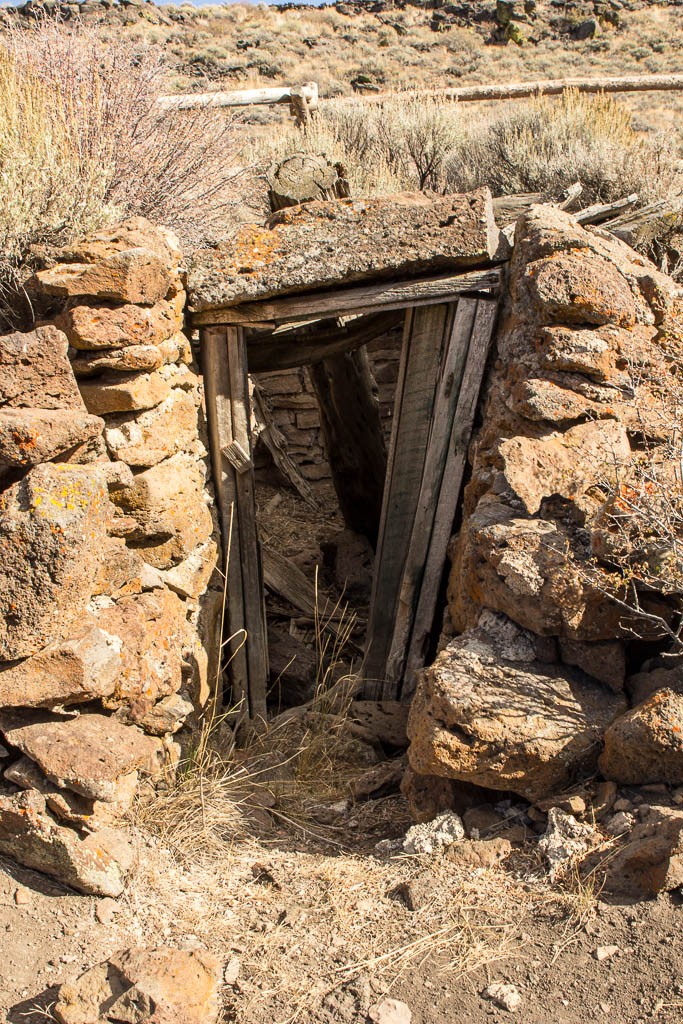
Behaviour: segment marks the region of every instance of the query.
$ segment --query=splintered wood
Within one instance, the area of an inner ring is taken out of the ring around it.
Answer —
[[[493,298],[463,298],[458,302],[414,309],[406,317],[403,348],[372,593],[365,661],[361,669],[366,697],[383,700],[409,697],[414,689],[416,671],[425,664],[446,560],[447,547],[461,493],[468,446],[498,303]]]

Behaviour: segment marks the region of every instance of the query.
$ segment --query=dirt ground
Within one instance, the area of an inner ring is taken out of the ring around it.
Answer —
[[[215,788],[207,787],[203,810],[182,787],[140,816],[134,831],[139,866],[119,901],[80,896],[4,860],[0,866],[0,1011],[10,1024],[33,1024],[50,1019],[58,984],[132,943],[212,949],[225,965],[224,1021],[258,1024],[365,1024],[369,1007],[388,994],[408,1003],[414,1024],[450,1024],[454,1021],[501,1022],[514,1017],[481,995],[491,981],[513,982],[523,998],[516,1017],[530,1024],[576,1024],[591,1019],[630,1024],[683,1022],[683,954],[680,937],[681,898],[668,896],[630,905],[609,905],[588,887],[570,883],[551,887],[532,838],[516,846],[507,861],[490,869],[460,864],[447,854],[383,858],[373,851],[378,840],[404,833],[410,821],[399,794],[339,809],[338,792],[326,789],[322,805],[311,804],[314,789],[309,779],[296,804],[278,799],[267,815],[258,806],[271,785],[235,804],[235,783],[224,777]],[[397,891],[407,880],[427,879],[423,901],[410,911]],[[603,961],[596,958],[597,947],[619,947]]]

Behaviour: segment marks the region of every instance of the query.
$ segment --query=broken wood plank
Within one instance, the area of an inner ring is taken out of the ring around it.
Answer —
[[[252,405],[254,416],[254,434],[261,440],[268,450],[275,466],[284,478],[305,501],[313,508],[318,508],[319,504],[310,485],[300,473],[295,463],[288,454],[286,438],[275,424],[267,401],[258,385],[252,382]]]
[[[291,103],[292,93],[296,90],[289,86],[246,90],[221,91],[202,93],[165,95],[157,98],[157,105],[163,110],[182,110],[194,108],[208,108],[235,107],[255,105],[267,105]],[[318,83],[310,82],[298,87],[310,108],[315,110],[318,100]]]
[[[452,303],[413,309],[407,314],[382,512],[379,543],[375,562],[366,651],[361,673],[365,682],[365,696],[371,699],[390,699],[396,696],[392,686],[385,681],[386,665],[396,612],[400,586],[410,542],[427,451],[438,369],[441,360],[445,334],[450,330],[454,313]]]
[[[268,299],[219,308],[213,308],[190,314],[193,325],[271,323],[317,319],[352,313],[368,313],[441,303],[454,296],[498,289],[501,282],[501,269],[497,267],[455,275],[442,275],[425,279],[415,279],[371,285],[343,288],[275,299]]]
[[[633,193],[611,203],[605,204],[594,204],[581,210],[574,214],[578,223],[583,224],[594,224],[603,222],[622,213],[635,205],[638,201],[638,194]]]
[[[355,532],[365,536],[374,548],[377,543],[387,461],[387,454],[375,381],[372,375],[366,349],[362,347],[350,352],[344,352],[309,366],[309,373],[318,403],[325,450],[340,508],[346,525]]]
[[[238,446],[247,456],[249,465],[235,472],[235,485],[239,549],[242,571],[244,622],[246,633],[246,652],[248,672],[248,698],[250,719],[266,718],[266,697],[269,678],[267,640],[263,582],[257,530],[254,475],[252,457],[249,406],[249,389],[246,359],[246,347],[243,328],[227,328],[227,350],[233,435],[232,446]]]
[[[463,485],[467,456],[487,359],[495,325],[498,303],[494,300],[479,300],[451,431],[449,447],[434,519],[409,646],[407,650],[401,695],[404,701],[414,694],[417,671],[424,666],[429,641],[433,628],[439,592],[445,569],[447,550]]]
[[[346,351],[352,351],[396,329],[403,322],[403,314],[401,310],[356,316],[343,326],[337,324],[337,319],[327,319],[316,329],[310,323],[287,329],[271,332],[266,336],[249,332],[247,336],[247,355],[250,373],[269,372],[296,368],[314,363]]]
[[[201,352],[208,431],[214,483],[216,491],[223,550],[223,568],[226,591],[225,628],[221,643],[227,642],[228,675],[232,686],[232,700],[240,717],[248,715],[248,676],[244,636],[244,614],[242,576],[236,516],[237,499],[235,473],[222,450],[233,441],[232,413],[230,405],[230,382],[227,357],[227,332],[225,328],[206,328],[201,331]],[[218,702],[222,695],[217,694]]]
[[[431,416],[429,440],[409,546],[404,567],[385,671],[385,679],[390,682],[398,694],[420,594],[434,525],[434,518],[443,484],[459,394],[477,311],[477,299],[463,299],[458,303],[439,368],[435,398]],[[450,493],[452,483],[448,480],[448,489]]]
[[[647,230],[649,238],[656,233],[662,233],[678,229],[683,222],[683,195],[669,199],[659,200],[606,222],[603,226],[613,234],[631,246],[635,246]]]

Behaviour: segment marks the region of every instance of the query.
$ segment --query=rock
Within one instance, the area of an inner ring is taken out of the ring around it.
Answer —
[[[111,924],[115,916],[119,911],[119,905],[116,900],[110,897],[106,897],[98,901],[95,911],[95,915],[98,922],[104,925]]]
[[[105,349],[119,349],[130,346],[160,345],[175,334],[182,327],[185,293],[180,292],[170,300],[163,300],[149,308],[136,305],[106,305],[100,306],[76,305],[58,315],[55,320],[56,324],[66,335],[71,345],[77,350],[94,351]]]
[[[540,438],[516,437],[501,441],[499,448],[506,479],[529,513],[538,512],[544,499],[556,494],[574,500],[599,483],[616,479],[617,468],[630,458],[631,451],[626,430],[623,425],[612,420],[584,422],[561,433],[553,431]]]
[[[238,980],[241,968],[241,964],[238,957],[233,956],[226,963],[223,970],[223,982],[228,985],[234,986]]]
[[[0,466],[27,467],[52,460],[61,454],[100,435],[104,425],[102,420],[83,411],[0,408]]]
[[[413,825],[407,832],[402,843],[402,848],[405,853],[416,855],[423,854],[431,855],[457,841],[465,838],[465,832],[461,818],[452,811],[446,811],[430,822]]]
[[[110,255],[134,248],[145,248],[163,258],[174,269],[183,257],[178,237],[170,229],[154,224],[142,216],[132,216],[110,227],[104,228],[57,250],[55,256],[61,262],[87,263],[100,261]]]
[[[607,815],[614,805],[617,793],[617,788],[615,783],[609,780],[598,782],[592,802],[592,810],[595,820],[600,821]]]
[[[47,808],[60,821],[91,832],[113,825],[130,809],[137,790],[138,773],[134,771],[118,780],[116,788],[116,799],[108,803],[90,799],[49,782],[45,777],[36,763],[23,755],[7,769],[4,774],[7,780],[22,789],[35,791],[45,798]]]
[[[483,997],[493,1002],[500,1008],[510,1012],[516,1012],[520,1007],[522,1003],[522,997],[515,985],[509,983],[497,982],[489,985],[482,993]]]
[[[363,200],[315,201],[280,211],[271,218],[267,226],[245,225],[224,247],[195,251],[190,261],[188,288],[191,309],[198,310],[335,284],[347,284],[376,276],[379,265],[387,275],[407,275],[428,262],[432,270],[481,265],[508,247],[494,221],[490,190],[481,188],[469,194],[430,198],[418,192]]]
[[[657,807],[657,813],[649,817],[647,821],[636,825],[630,833],[628,842],[610,858],[606,881],[606,891],[618,895],[642,897],[652,897],[663,891],[669,891],[683,886],[683,811]]]
[[[94,834],[81,837],[70,828],[57,825],[47,812],[45,798],[35,791],[29,791],[10,796],[0,796],[0,852],[24,866],[55,877],[63,884],[87,894],[116,897],[123,891],[126,876],[133,864],[133,853],[126,834],[114,829],[103,829]]]
[[[122,667],[122,639],[105,632],[90,622],[78,627],[69,639],[50,644],[31,657],[17,664],[0,665],[0,707],[45,707],[81,703],[112,694]]]
[[[623,835],[631,831],[635,824],[635,817],[630,813],[622,810],[611,816],[605,823],[604,829],[607,834],[611,836],[616,837]]]
[[[661,782],[676,785],[683,784],[683,694],[661,689],[645,702],[615,720],[605,733],[605,746],[599,762],[601,772],[605,777],[623,785]]]
[[[12,333],[0,336],[0,407],[7,406],[14,408],[37,408],[47,410],[60,410],[71,409],[83,412],[84,406],[67,354],[68,342],[64,334],[53,326],[42,326],[29,333]]]
[[[610,959],[620,952],[620,947],[617,945],[602,945],[604,946],[599,946],[594,950],[593,955],[596,960],[600,962]]]
[[[198,436],[198,410],[192,397],[179,389],[174,389],[161,403],[141,414],[112,417],[108,419],[104,436],[111,457],[134,467],[150,467],[179,452],[190,449]]]
[[[93,712],[69,718],[43,713],[15,711],[1,711],[0,716],[0,730],[9,744],[17,748],[39,766],[49,781],[60,787],[66,787],[90,799],[111,803],[120,798],[120,786],[127,786],[126,777],[138,769],[152,775],[157,774],[162,764],[163,750],[161,741],[145,736],[138,728],[121,724],[113,718]]]
[[[110,373],[94,379],[82,381],[80,387],[82,397],[89,412],[99,415],[103,415],[151,409],[165,400],[170,395],[170,386],[157,371],[151,373],[131,374]]]
[[[100,373],[107,371],[124,372],[146,372],[155,370],[163,364],[163,353],[157,345],[132,345],[124,348],[104,350],[91,354],[76,356],[72,361],[72,368],[77,378],[87,378],[96,376]]]
[[[618,641],[609,641],[585,643],[569,639],[559,639],[559,646],[562,660],[564,664],[576,666],[594,678],[608,686],[614,693],[624,690],[626,663],[624,645]]]
[[[81,263],[59,264],[35,274],[35,285],[46,295],[71,298],[85,297],[148,305],[154,305],[178,288],[178,278],[163,258],[143,247],[137,247],[113,253],[103,257],[98,263]]]
[[[412,1018],[412,1013],[407,1004],[392,997],[388,997],[372,1005],[368,1011],[368,1017],[372,1024],[411,1024]]]
[[[614,324],[627,327],[636,323],[637,316],[634,296],[627,280],[614,264],[605,257],[591,252],[584,251],[561,254],[526,265],[525,282],[533,302],[537,305],[543,324]]]
[[[63,636],[82,617],[97,575],[100,550],[105,540],[110,508],[105,478],[96,466],[77,466],[65,464],[44,464],[31,469],[23,479],[9,487],[0,496],[0,659],[11,660],[31,655]]]
[[[180,693],[176,693],[163,698],[158,702],[145,714],[140,719],[140,724],[146,732],[160,736],[177,732],[183,725],[188,716],[193,713],[194,709],[193,705],[187,697]]]
[[[178,454],[136,475],[133,488],[112,496],[115,503],[136,521],[137,529],[127,538],[130,544],[141,547],[145,561],[157,568],[164,569],[183,561],[199,546],[207,542],[213,531],[213,521],[204,496],[204,468],[187,455]]]
[[[505,822],[505,815],[496,810],[491,804],[482,804],[464,811],[463,818],[463,824],[469,837],[475,839],[486,837],[494,830],[500,830],[501,825]]]
[[[626,681],[626,689],[634,705],[643,703],[660,690],[665,689],[678,693],[683,694],[683,665],[670,668],[655,668],[632,675]]]
[[[31,901],[29,891],[22,887],[15,890],[14,897],[14,901],[16,905],[20,906],[25,905],[29,905]]]
[[[607,692],[578,671],[533,661],[533,636],[502,617],[489,614],[482,619],[483,625],[450,643],[431,667],[421,672],[408,721],[409,759],[412,769],[421,774],[442,775],[494,789],[510,790],[534,802],[565,787],[578,774],[595,770],[600,739],[605,728],[625,707],[624,697]]]
[[[107,697],[107,705],[114,708],[126,704],[132,717],[144,716],[158,699],[178,691],[182,684],[182,655],[187,642],[186,610],[181,600],[167,589],[157,589],[152,592],[123,596],[115,603],[106,603],[92,612],[100,627],[120,640],[123,662],[113,693]]]
[[[219,1012],[218,989],[220,982],[220,965],[214,956],[206,952],[177,950],[166,946],[153,949],[132,948],[113,955],[105,962],[91,968],[74,981],[62,984],[54,1011],[56,1019],[62,1024],[104,1024],[108,1021],[150,1022],[148,1024],[216,1024]]]
[[[545,834],[539,839],[538,848],[544,855],[548,864],[551,882],[563,876],[570,867],[584,856],[596,842],[596,832],[590,825],[582,823],[558,808],[551,808],[548,814],[548,822]]]
[[[465,866],[473,868],[492,868],[510,855],[512,851],[511,842],[506,838],[493,838],[491,839],[470,839],[450,846],[445,855],[448,861],[459,866]]]

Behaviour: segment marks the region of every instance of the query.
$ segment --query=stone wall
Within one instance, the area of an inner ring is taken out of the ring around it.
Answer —
[[[668,641],[661,623],[675,624],[682,603],[664,553],[628,516],[631,488],[644,488],[642,465],[660,466],[661,480],[680,492],[668,446],[680,399],[675,377],[683,354],[683,308],[679,289],[649,263],[605,232],[580,228],[569,214],[538,206],[518,223],[507,297],[481,413],[481,426],[471,448],[471,479],[466,490],[462,527],[452,543],[449,589],[450,639],[433,665],[421,675],[409,722],[411,772],[405,787],[418,815],[453,802],[463,782],[546,802],[580,780],[597,775],[615,784],[683,784],[683,677],[679,658],[665,659]],[[649,564],[647,585],[636,585],[641,610],[630,612],[634,594],[607,571],[621,559],[624,549],[634,569],[645,560]]]
[[[207,454],[204,446],[201,384],[183,328],[185,298],[179,249],[171,234],[137,218],[55,254],[53,264],[35,275],[31,296],[42,320],[34,331],[0,336],[0,740],[0,851],[85,892],[118,895],[132,858],[126,835],[113,826],[130,805],[141,782],[171,767],[180,753],[175,734],[208,697],[210,657],[215,657],[220,590],[212,579],[217,558],[216,528],[207,481]]]

